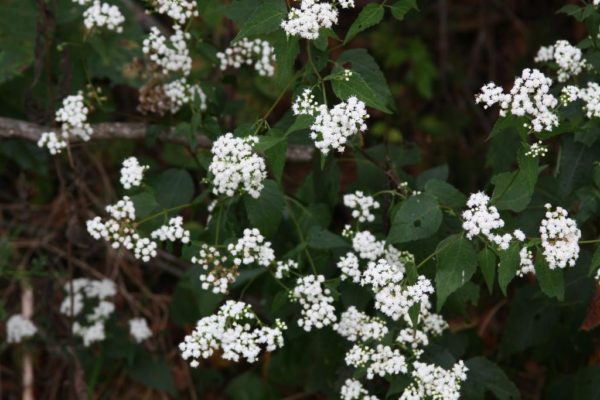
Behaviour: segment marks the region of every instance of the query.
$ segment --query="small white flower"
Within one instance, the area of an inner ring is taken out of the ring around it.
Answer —
[[[6,325],[7,335],[7,343],[20,343],[25,339],[33,336],[37,333],[37,328],[30,319],[26,318],[23,315],[17,314],[11,316],[8,320]]]
[[[367,196],[361,191],[354,192],[356,193],[344,195],[343,201],[345,206],[352,209],[352,217],[356,219],[361,223],[374,221],[375,217],[372,213],[372,210],[380,209],[380,203],[375,200],[372,196]]]
[[[331,295],[330,290],[324,287],[325,278],[321,275],[308,275],[298,279],[296,285],[290,294],[292,300],[298,302],[301,307],[301,317],[298,321],[298,325],[308,332],[315,328],[320,329],[336,322],[335,308],[332,304],[334,300]]]
[[[119,33],[123,31],[122,25],[124,24],[125,18],[118,7],[114,5],[96,0],[89,8],[84,11],[84,24],[87,29],[90,30],[94,28],[102,28]]]
[[[129,189],[140,185],[142,181],[143,177],[144,171],[150,167],[140,165],[136,157],[129,157],[123,161],[122,166],[120,173],[120,181],[124,189]]]
[[[547,262],[550,269],[573,267],[578,259],[579,253],[579,240],[581,237],[581,232],[578,228],[575,220],[568,218],[568,214],[565,209],[558,207],[552,212],[550,203],[545,205],[547,210],[544,218],[541,223],[539,230],[541,237],[541,244],[543,248],[543,254]]]
[[[134,339],[138,343],[140,343],[152,336],[152,333],[145,318],[134,318],[129,321],[129,330],[130,334]]]
[[[274,64],[276,59],[274,48],[266,41],[259,39],[250,40],[246,38],[242,39],[232,44],[223,52],[218,52],[217,57],[220,62],[220,67],[222,71],[228,68],[233,68],[238,69],[244,65],[254,65],[254,68],[260,76],[273,76],[275,72],[275,68]]]

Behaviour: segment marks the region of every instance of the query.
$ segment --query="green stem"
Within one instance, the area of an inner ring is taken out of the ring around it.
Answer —
[[[308,250],[307,245],[305,239],[295,215],[293,210],[289,206],[290,202],[290,198],[286,195],[286,200],[288,200],[288,210],[298,235],[300,241],[304,246],[303,250],[307,258],[312,270],[315,275],[317,275],[317,270],[311,255]]]
[[[136,226],[142,225],[142,224],[160,216],[167,214],[173,211],[175,211],[189,207],[190,207],[194,204],[192,203],[186,203],[175,207],[164,209],[159,212],[146,217],[136,222]]]

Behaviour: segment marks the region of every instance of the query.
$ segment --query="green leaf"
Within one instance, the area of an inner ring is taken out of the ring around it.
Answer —
[[[357,73],[353,73],[348,80],[343,79],[333,80],[332,83],[332,87],[334,92],[339,99],[344,101],[353,96],[364,102],[366,105],[387,113],[391,113],[391,111],[386,105],[379,94],[372,88],[369,85],[361,75]]]
[[[513,400],[520,399],[520,394],[518,389],[514,383],[508,378],[502,369],[492,362],[483,357],[475,357],[466,361],[465,364],[468,369],[467,375],[467,379],[463,385],[464,400],[482,400],[486,398],[484,393],[491,392],[498,400]]]
[[[318,226],[314,226],[308,233],[307,242],[308,246],[312,248],[319,249],[324,249],[341,248],[348,247],[348,242],[342,237]]]
[[[141,192],[130,197],[134,205],[136,218],[139,219],[144,218],[157,209],[159,205],[153,194],[146,192]]]
[[[171,372],[165,360],[153,356],[148,353],[144,352],[137,357],[132,366],[126,370],[132,379],[146,386],[166,392],[173,396],[176,394],[176,389]]]
[[[497,258],[494,251],[487,247],[478,253],[478,262],[483,276],[489,291],[491,293],[493,292],[496,270],[498,267]]]
[[[600,245],[595,251],[592,257],[589,270],[589,275],[593,275],[600,266]]]
[[[465,206],[467,199],[465,195],[449,183],[437,179],[434,179],[427,181],[424,188],[426,193],[438,199],[439,203],[455,209],[460,209]]]
[[[403,243],[426,238],[437,232],[442,220],[442,213],[436,200],[432,197],[425,194],[412,196],[403,202],[394,216],[389,234],[387,240],[388,243]]]
[[[254,372],[250,371],[238,375],[230,381],[225,391],[227,398],[234,400],[261,400],[275,398],[278,396],[273,396],[269,393],[268,388],[261,380],[259,376]]]
[[[34,61],[34,50],[36,34],[36,23],[38,16],[38,8],[35,2],[31,0],[3,0],[0,15],[0,83],[20,74]]]
[[[191,176],[186,170],[178,169],[169,169],[161,174],[157,183],[156,190],[158,203],[165,209],[175,207],[189,202],[192,198],[194,194],[194,184]]]
[[[276,31],[281,28],[281,23],[285,17],[287,12],[287,8],[284,1],[278,0],[268,0],[257,6],[252,13],[245,21],[236,37],[235,36],[234,42],[245,37],[252,37],[262,35]]]
[[[491,181],[495,186],[492,196],[492,202],[499,210],[511,210],[517,212],[523,211],[529,204],[535,188],[539,171],[537,158],[527,157],[522,152],[519,156],[519,170],[515,172],[507,172],[494,176]]]
[[[194,324],[197,320],[212,313],[223,299],[222,295],[213,293],[209,290],[202,289],[201,283],[198,277],[204,272],[199,265],[194,265],[186,270],[183,276],[175,288],[171,299],[170,310],[170,317],[173,322],[181,326],[184,325]]]
[[[451,294],[468,282],[476,270],[477,262],[477,255],[470,241],[460,235],[452,235],[440,242],[435,250],[438,253],[436,275],[435,280],[436,284],[437,304],[437,311],[441,309],[447,298]]]
[[[268,237],[273,235],[277,230],[280,224],[285,203],[283,192],[277,183],[271,180],[264,181],[264,187],[260,194],[259,198],[255,199],[248,195],[244,196],[244,204],[248,218],[252,227],[257,228],[264,235]]]
[[[498,269],[498,281],[503,294],[506,295],[508,285],[516,275],[517,268],[519,264],[519,249],[517,245],[513,244],[506,250],[501,250],[499,254],[500,258],[500,261]]]
[[[569,135],[564,137],[561,148],[561,152],[559,162],[558,184],[557,191],[563,198],[570,194],[577,188],[588,183],[592,179],[594,162],[598,160],[598,154],[600,154],[600,142],[591,147],[585,145],[574,141],[573,137]]]
[[[560,269],[551,270],[548,265],[544,257],[540,253],[536,260],[535,266],[536,276],[541,289],[548,297],[556,297],[561,302],[564,298],[565,285],[564,280],[564,272]]]
[[[350,27],[345,37],[344,44],[348,42],[353,38],[359,33],[373,26],[378,24],[383,19],[384,13],[384,9],[383,5],[375,3],[368,3],[361,11],[357,18],[354,22]]]
[[[278,31],[276,38],[272,43],[275,51],[276,61],[276,68],[275,81],[280,89],[284,89],[289,83],[292,80],[294,72],[294,65],[299,52],[299,40],[295,37],[289,37],[282,32],[284,31]]]
[[[412,10],[418,10],[417,0],[399,0],[391,6],[391,10],[393,17],[400,21],[402,21],[408,12]]]
[[[338,74],[342,73],[343,66],[349,66],[353,74],[358,74],[371,89],[377,98],[379,103],[390,109],[395,109],[394,100],[387,81],[378,64],[366,49],[351,49],[343,52],[336,60],[336,64],[332,72],[334,74]]]

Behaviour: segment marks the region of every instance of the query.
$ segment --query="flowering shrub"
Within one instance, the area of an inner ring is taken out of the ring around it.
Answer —
[[[597,344],[589,331],[599,324],[599,298],[591,298],[600,273],[600,144],[597,118],[600,114],[598,30],[600,11],[596,4],[568,5],[561,10],[586,24],[590,34],[576,46],[563,39],[543,47],[509,86],[485,82],[471,103],[499,116],[490,132],[487,166],[493,175],[475,189],[463,192],[448,182],[447,166],[416,173],[409,144],[372,137],[373,119],[400,112],[376,59],[355,40],[388,18],[398,23],[418,11],[416,0],[388,2],[244,0],[231,1],[152,0],[129,7],[111,2],[79,0],[56,5],[58,34],[66,35],[51,53],[61,57],[80,46],[92,54],[75,73],[72,84],[37,134],[35,154],[56,166],[53,174],[70,205],[60,213],[70,215],[65,242],[57,247],[42,239],[31,251],[60,258],[63,268],[47,268],[50,284],[36,286],[38,277],[20,269],[13,280],[32,296],[61,300],[43,305],[47,313],[11,309],[6,325],[6,342],[27,360],[41,347],[49,360],[61,345],[79,374],[72,385],[78,395],[122,397],[110,384],[121,367],[130,380],[175,397],[199,398],[221,386],[234,399],[311,396],[349,400],[398,399],[514,399],[520,396],[511,362],[528,353],[548,369],[548,386],[587,399],[585,380],[599,372],[582,368]],[[144,126],[120,110],[110,88],[116,84],[135,89],[135,116]],[[140,128],[155,156],[110,136]],[[80,179],[104,151],[110,165],[92,186]],[[548,353],[562,331],[577,337],[577,346],[562,347],[566,361]],[[218,41],[213,34],[233,21],[235,28]],[[500,341],[499,350],[484,351],[484,340]],[[304,166],[300,177],[285,176],[299,162]],[[107,127],[110,112],[125,122]],[[346,30],[337,25],[348,16],[356,16]],[[486,330],[502,331],[489,340]],[[73,237],[86,238],[73,247]],[[98,139],[110,139],[102,149]],[[59,31],[71,29],[82,37]]]

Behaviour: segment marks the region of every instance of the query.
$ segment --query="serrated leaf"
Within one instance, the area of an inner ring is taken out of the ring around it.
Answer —
[[[155,197],[151,193],[147,192],[143,192],[130,196],[135,208],[136,219],[140,219],[148,216],[152,212],[157,209],[159,205]]]
[[[537,258],[535,264],[536,276],[541,289],[547,296],[556,298],[561,301],[564,299],[565,284],[564,281],[564,272],[560,269],[551,270],[548,265],[544,257],[540,254]]]
[[[391,6],[391,10],[392,14],[397,20],[402,21],[407,14],[412,10],[418,10],[417,0],[399,0]]]
[[[468,368],[467,379],[463,385],[464,400],[483,400],[487,391],[491,392],[499,400],[513,400],[520,399],[519,391],[515,384],[508,378],[502,369],[492,362],[482,357],[475,357],[466,361],[465,364]]]
[[[268,237],[273,235],[277,230],[281,221],[283,210],[285,204],[284,195],[281,189],[277,183],[271,180],[264,181],[264,187],[261,192],[259,198],[255,199],[248,195],[244,196],[244,204],[248,218],[252,227],[257,228],[263,235]]]
[[[426,238],[434,234],[438,229],[442,220],[442,213],[436,200],[430,196],[423,194],[416,196],[412,196],[403,202],[394,216],[389,234],[387,239],[388,243],[403,243]]]
[[[172,375],[167,363],[164,359],[158,358],[148,353],[144,352],[139,354],[134,363],[127,370],[130,377],[134,380],[146,386],[166,392],[172,395],[175,395],[176,389]]]
[[[300,115],[295,118],[293,123],[292,124],[285,133],[288,134],[299,131],[307,129],[314,123],[314,117],[313,117],[309,115]]]
[[[476,269],[477,263],[477,255],[470,241],[460,235],[452,235],[439,243],[436,251],[438,252],[437,261],[436,277],[437,311],[441,309],[447,298],[451,294],[461,287],[470,280]]]
[[[342,79],[332,81],[332,87],[334,92],[339,99],[344,101],[353,96],[364,102],[366,105],[387,113],[391,113],[391,110],[387,107],[379,94],[372,89],[362,76],[357,73],[353,73],[348,80]]]
[[[359,33],[369,28],[378,24],[383,19],[384,13],[384,9],[383,5],[375,3],[370,3],[362,9],[357,18],[351,26],[348,31],[344,40],[344,44],[351,40],[353,38]]]
[[[508,285],[516,275],[517,268],[519,264],[519,249],[517,245],[513,244],[506,250],[501,250],[499,254],[500,260],[498,271],[498,282],[501,290],[504,295],[506,295]]]
[[[191,176],[186,170],[178,169],[169,169],[161,174],[158,180],[156,190],[158,203],[165,209],[175,207],[187,203],[192,199],[194,192],[194,184]]]
[[[308,233],[307,242],[308,246],[312,248],[319,249],[328,249],[348,247],[348,243],[343,237],[315,225]]]
[[[424,189],[426,193],[438,199],[439,203],[455,209],[460,209],[465,206],[467,199],[465,195],[449,183],[436,179],[432,179],[426,182]]]
[[[495,187],[492,196],[492,202],[499,210],[511,210],[517,212],[523,211],[529,204],[535,188],[539,171],[537,158],[527,157],[522,152],[519,156],[519,170],[515,172],[508,172],[496,175],[491,180]]]
[[[245,37],[252,37],[262,35],[276,31],[281,28],[281,23],[285,17],[287,12],[287,8],[284,1],[278,0],[269,0],[259,4],[245,21],[236,37],[235,36],[234,42]]]
[[[478,253],[478,262],[483,276],[487,286],[490,293],[492,293],[494,286],[496,271],[498,268],[497,258],[494,251],[487,247]]]

